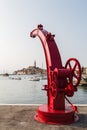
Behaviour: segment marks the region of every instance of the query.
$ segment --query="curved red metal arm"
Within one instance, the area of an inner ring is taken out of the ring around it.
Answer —
[[[45,30],[36,29],[34,30],[30,33],[31,38],[32,36],[34,39],[37,35],[41,41],[42,44],[44,49],[46,61],[47,71],[48,75],[49,75],[50,75],[50,71],[55,69],[56,68],[62,68],[62,64],[60,54],[57,46],[56,45],[54,38],[54,36],[49,33]],[[48,76],[48,80],[49,80],[49,76]]]
[[[47,84],[48,88],[47,94],[48,96],[48,105],[51,106],[53,98],[52,93],[51,95],[52,91],[51,93],[52,86],[52,82],[51,84],[52,77],[51,72],[53,72],[55,68],[60,69],[62,68],[62,64],[60,54],[57,46],[54,39],[54,35],[51,35],[53,34],[47,32],[46,30],[42,29],[34,29],[30,34],[31,37],[35,38],[37,35],[41,41],[44,51],[46,60],[47,72],[48,82],[48,86]]]
[[[50,54],[48,47],[47,41],[45,36],[43,32],[41,30],[37,29],[33,30],[30,34],[31,37],[35,38],[37,35],[41,41],[44,51],[45,55],[46,63],[47,70],[48,84],[48,89],[49,87],[51,78],[50,75],[51,59]],[[48,102],[49,102],[49,101],[48,100]]]
[[[49,70],[49,68],[51,65],[51,60],[49,51],[47,43],[46,38],[42,31],[38,29],[34,29],[36,30],[33,30],[30,34],[31,37],[35,38],[37,35],[41,41],[41,42],[43,46],[46,60],[47,70]]]

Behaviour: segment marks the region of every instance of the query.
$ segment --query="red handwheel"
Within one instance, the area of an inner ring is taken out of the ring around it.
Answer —
[[[67,82],[70,82],[73,86],[75,90],[78,85],[79,85],[81,78],[81,68],[80,64],[77,59],[73,58],[70,58],[66,63],[65,68],[70,69],[72,73],[70,78],[68,79],[69,81]]]

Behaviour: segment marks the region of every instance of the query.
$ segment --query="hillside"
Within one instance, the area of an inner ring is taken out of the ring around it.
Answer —
[[[43,69],[38,67],[32,66],[27,67],[29,68],[22,68],[24,69],[14,71],[13,74],[46,74],[46,69]]]

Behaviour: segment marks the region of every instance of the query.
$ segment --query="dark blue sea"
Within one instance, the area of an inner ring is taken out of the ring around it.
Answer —
[[[12,76],[12,75],[8,77],[2,76],[0,76],[0,104],[42,104],[47,103],[47,96],[46,91],[41,90],[43,87],[43,85],[47,84],[47,80],[33,81],[29,81],[30,75],[24,75]],[[75,93],[73,97],[71,98],[69,98],[72,103],[77,104],[87,104],[87,86],[78,86],[78,91],[76,92]],[[17,78],[20,77],[21,79],[22,80],[15,79]]]

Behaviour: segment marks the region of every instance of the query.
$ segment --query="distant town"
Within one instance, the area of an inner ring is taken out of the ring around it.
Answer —
[[[17,75],[28,74],[46,74],[47,73],[46,69],[40,68],[36,66],[36,61],[34,61],[34,65],[32,66],[26,67],[28,68],[23,68],[19,70],[14,71],[13,74],[19,74]]]
[[[47,75],[47,70],[42,68],[37,67],[36,65],[36,61],[34,61],[34,65],[32,66],[26,67],[28,68],[23,68],[19,70],[15,70],[12,75],[27,75],[40,74]],[[80,84],[83,85],[87,85],[87,67],[82,67],[81,70],[82,68],[82,72]],[[7,73],[5,73],[1,75],[5,76],[9,76],[9,74]]]
[[[16,75],[29,74],[47,74],[47,70],[36,66],[36,62],[35,60],[33,66],[30,66],[26,68],[18,69],[20,70],[15,70],[12,74]],[[85,76],[87,79],[87,67],[82,67],[82,76]],[[10,75],[8,73],[4,73],[1,75]]]
[[[36,65],[36,61],[34,61],[34,65],[32,66],[26,67],[28,68],[23,68],[19,70],[16,70],[12,73],[15,74],[16,76],[16,74],[20,75],[25,74],[47,74],[47,70],[42,68],[37,67]],[[81,68],[82,70],[82,75],[87,77],[87,67],[83,67]]]

